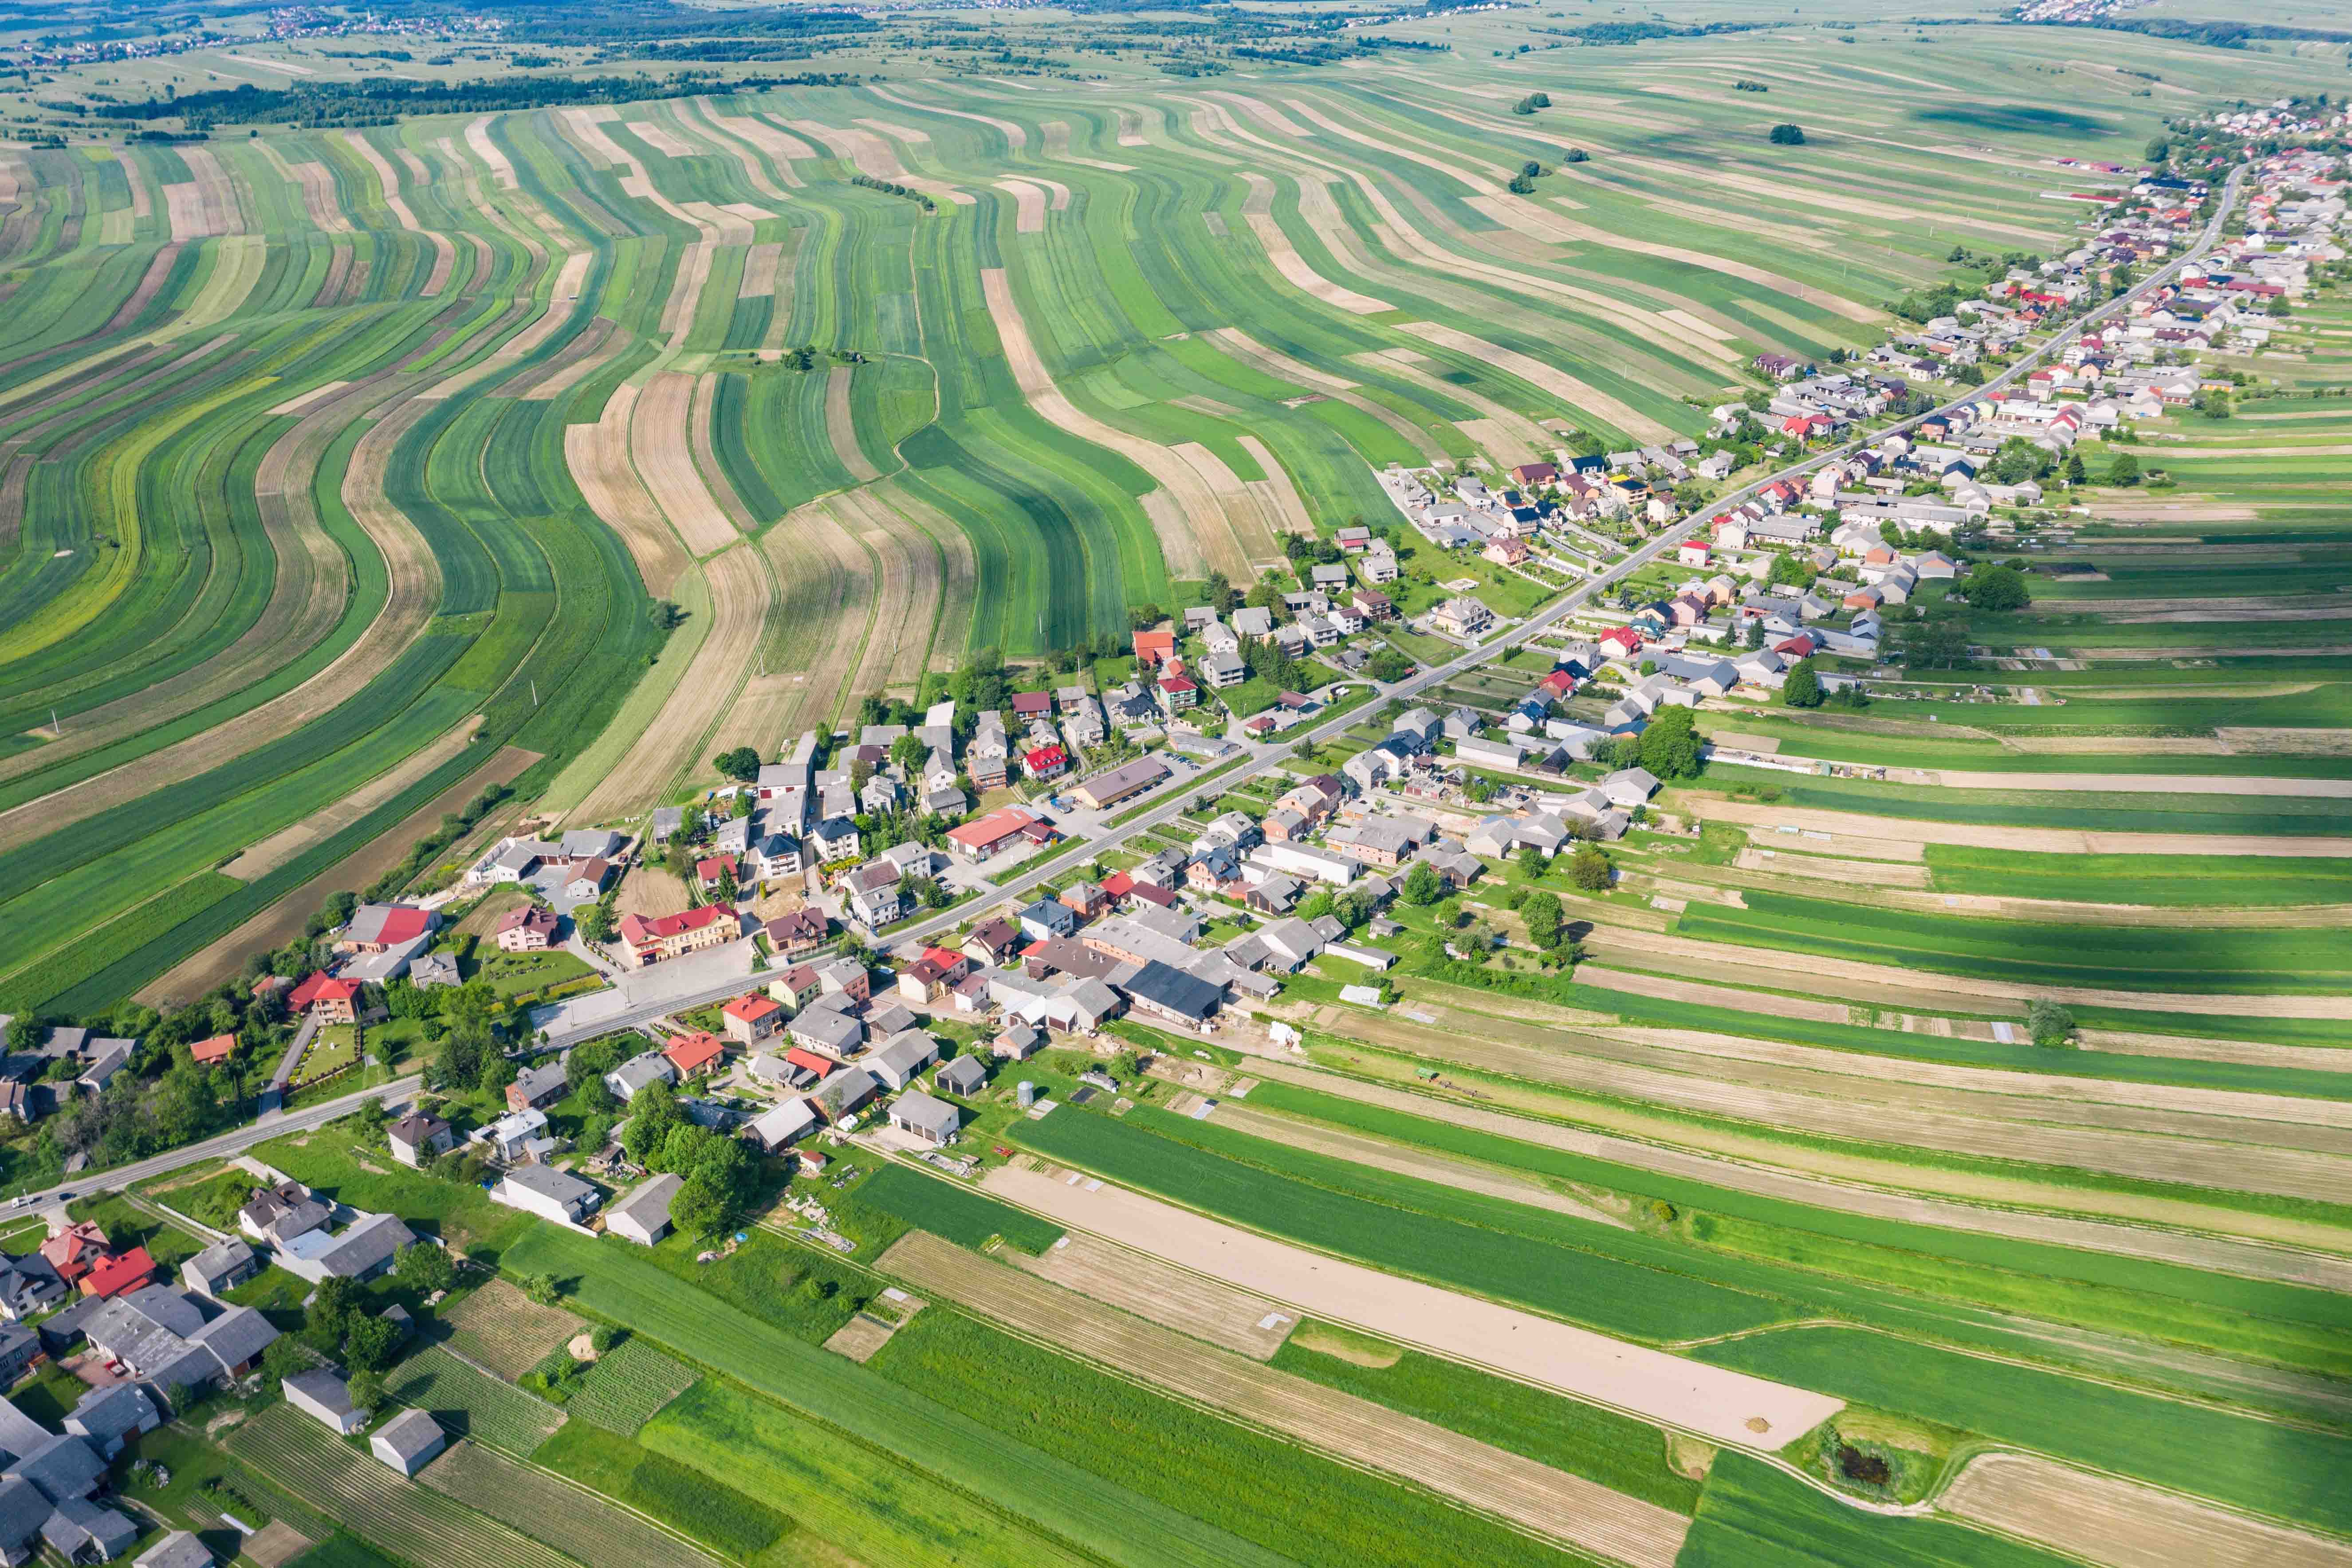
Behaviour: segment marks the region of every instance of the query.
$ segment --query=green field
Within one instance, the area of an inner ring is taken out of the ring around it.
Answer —
[[[2170,907],[2231,906],[2274,907],[2352,901],[2352,861],[2264,857],[2158,857],[2025,853],[1932,844],[1926,857],[1937,889],[1954,893]]]

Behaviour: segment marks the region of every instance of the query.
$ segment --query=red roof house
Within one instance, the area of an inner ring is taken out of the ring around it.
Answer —
[[[1032,778],[1045,779],[1058,776],[1067,769],[1067,755],[1060,745],[1046,745],[1027,752],[1023,758],[1024,769]]]
[[[724,1054],[724,1042],[704,1030],[673,1038],[664,1049],[663,1054],[683,1077],[709,1070],[721,1059]]]
[[[715,887],[722,871],[740,878],[740,869],[736,858],[731,855],[722,855],[704,858],[698,861],[696,869],[698,879],[704,888]]]
[[[793,1066],[812,1072],[821,1079],[832,1071],[838,1064],[830,1059],[798,1047],[792,1047],[783,1053],[785,1060]]]
[[[156,1264],[143,1247],[137,1247],[125,1253],[98,1261],[80,1279],[79,1288],[82,1295],[104,1299],[121,1295],[152,1282],[157,1275]]]
[[[1133,647],[1139,664],[1147,667],[1155,666],[1173,656],[1175,648],[1175,634],[1171,629],[1139,630],[1133,634]]]
[[[193,1044],[190,1048],[193,1059],[199,1065],[210,1065],[226,1060],[234,1054],[238,1043],[236,1037],[232,1034],[221,1034]]]
[[[354,1022],[354,1001],[362,989],[359,982],[328,976],[322,970],[314,973],[294,989],[288,998],[289,1011],[297,1014],[313,1010],[327,1022]]]
[[[1047,715],[1052,711],[1053,700],[1051,693],[1044,691],[1014,693],[1012,698],[1012,710],[1016,716],[1026,718]]]
[[[66,1229],[42,1241],[39,1251],[65,1283],[73,1284],[112,1253],[110,1243],[101,1227],[94,1221],[73,1222]]]

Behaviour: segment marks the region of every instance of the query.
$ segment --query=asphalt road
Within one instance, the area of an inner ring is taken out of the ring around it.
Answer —
[[[120,1190],[157,1175],[194,1164],[236,1155],[261,1142],[291,1132],[312,1130],[350,1113],[369,1099],[379,1098],[393,1105],[421,1089],[421,1077],[414,1075],[374,1088],[356,1091],[295,1112],[269,1115],[228,1132],[127,1165],[71,1177],[49,1188],[29,1194],[31,1201],[21,1205],[28,1209],[54,1205],[66,1195]]]

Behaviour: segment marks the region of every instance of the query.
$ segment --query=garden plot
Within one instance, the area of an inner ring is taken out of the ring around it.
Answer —
[[[578,1392],[565,1405],[568,1415],[625,1435],[633,1434],[696,1381],[698,1373],[633,1336],[598,1356]]]
[[[424,1485],[528,1534],[545,1541],[589,1568],[667,1568],[676,1564],[719,1564],[721,1560],[583,1487],[468,1442],[459,1441],[419,1475]]]
[[[407,1479],[364,1451],[340,1442],[290,1407],[281,1404],[244,1423],[228,1440],[228,1447],[349,1530],[410,1562],[435,1564],[438,1568],[573,1568],[572,1559],[427,1487]]]
[[[1995,1451],[1973,1458],[1937,1500],[1938,1510],[1972,1523],[2036,1542],[2105,1568],[2175,1568],[2192,1562],[2201,1568],[2352,1568],[2352,1544],[2257,1521],[2136,1482],[2067,1467],[2036,1456]]]
[[[993,1194],[1171,1262],[1345,1324],[1507,1373],[1556,1390],[1739,1446],[1776,1450],[1836,1412],[1843,1401],[1745,1376],[1728,1380],[1698,1364],[1492,1302],[1399,1278],[1260,1236],[1100,1182],[1011,1165],[991,1172],[984,1184]]]
[[[563,1309],[535,1304],[507,1280],[499,1279],[481,1288],[442,1314],[454,1329],[450,1347],[509,1381],[519,1378],[551,1351],[566,1343],[586,1326],[584,1321]]]
[[[1010,1326],[1183,1397],[1367,1468],[1415,1482],[1541,1534],[1644,1568],[1671,1568],[1689,1524],[1683,1516],[1380,1405],[1202,1345],[918,1232],[894,1245],[884,1268]]]
[[[400,1401],[427,1409],[445,1430],[520,1455],[528,1455],[564,1423],[564,1412],[478,1368],[445,1349],[432,1345],[407,1357],[386,1376],[386,1389]]]

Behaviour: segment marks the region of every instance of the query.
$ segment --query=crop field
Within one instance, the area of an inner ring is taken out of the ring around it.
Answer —
[[[1373,468],[1429,454],[1515,462],[1574,437],[1609,447],[1693,433],[1759,351],[1820,355],[1874,341],[1885,300],[1943,278],[1953,243],[2050,251],[2067,242],[2074,214],[2041,197],[2035,159],[2125,154],[2169,106],[2034,31],[1969,28],[1936,42],[1871,24],[1840,35],[1836,70],[1783,29],[1758,100],[1727,85],[1743,57],[1723,41],[1517,56],[1472,75],[1465,52],[1374,50],[1348,71],[1280,67],[1202,84],[1110,75],[1045,99],[1013,75],[735,89],[723,65],[705,98],[414,117],[357,129],[237,132],[205,142],[33,148],[11,158],[10,323],[0,334],[0,421],[13,510],[0,535],[1,1000],[100,1011],[327,877],[362,881],[361,851],[507,748],[530,755],[517,787],[580,820],[620,820],[699,780],[714,748],[781,742],[978,646],[1030,657],[1124,636],[1131,606],[1183,604],[1212,568],[1239,581],[1296,533],[1385,512]],[[357,79],[351,53],[256,37],[131,63],[105,97]],[[2099,584],[2115,598],[2267,591],[2263,563]],[[1976,87],[1996,57],[2070,108],[2051,117],[1983,111]],[[2230,699],[2220,723],[2308,726],[2344,705],[2333,676],[2324,699]],[[2216,79],[2192,47],[2137,38],[2118,45],[2169,82]],[[2210,475],[2327,443],[2269,437],[2211,446]],[[1525,23],[1482,18],[1460,39],[1407,23],[1421,44],[1509,39]],[[1804,148],[1769,146],[1758,116],[1813,116]],[[2284,91],[2303,67],[2252,56],[2231,66]],[[1526,584],[1466,564],[1514,612]],[[1497,100],[1540,90],[1551,107],[1515,117]],[[653,600],[678,605],[688,624],[657,630]],[[1504,185],[1529,160],[1544,171],[1525,195]],[[583,65],[559,48],[532,71]]]
[[[452,1329],[451,1348],[509,1381],[520,1378],[550,1352],[561,1346],[587,1325],[576,1315],[530,1300],[521,1291],[504,1280],[495,1280],[469,1295],[443,1315]]]
[[[404,1560],[465,1568],[572,1568],[572,1559],[443,1493],[401,1476],[361,1449],[344,1445],[289,1406],[278,1405],[241,1425],[229,1440],[230,1450],[285,1484],[339,1524]]]
[[[471,1443],[458,1443],[420,1475],[423,1484],[559,1549],[588,1568],[659,1568],[671,1563],[715,1563],[718,1559],[700,1553],[671,1535],[598,1497],[494,1451]]]
[[[858,1206],[875,1209],[906,1225],[915,1226],[968,1247],[980,1247],[999,1236],[1010,1245],[1034,1255],[1045,1252],[1062,1234],[1060,1229],[1020,1210],[998,1204],[968,1189],[919,1174],[906,1167],[889,1164],[857,1187],[850,1202]]]
[[[406,1358],[386,1375],[386,1387],[396,1398],[429,1410],[446,1430],[513,1454],[528,1455],[564,1422],[563,1411],[475,1368],[437,1346],[429,1346]]]
[[[625,1436],[633,1433],[695,1382],[694,1371],[640,1341],[629,1339],[600,1356],[565,1407],[568,1415],[604,1426]]]

